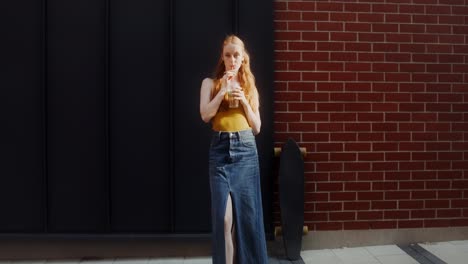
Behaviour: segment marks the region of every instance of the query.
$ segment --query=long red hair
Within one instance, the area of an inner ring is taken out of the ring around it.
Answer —
[[[240,38],[235,35],[229,35],[224,39],[221,49],[221,55],[216,67],[215,71],[214,82],[214,90],[211,97],[213,97],[218,93],[221,88],[221,79],[224,75],[225,70],[226,72],[225,65],[223,59],[223,53],[224,47],[228,44],[233,44],[238,45],[242,48],[243,54],[244,59],[239,69],[238,74],[238,79],[239,83],[243,90],[247,100],[254,111],[258,110],[259,104],[259,98],[257,89],[255,83],[255,78],[251,70],[250,65],[250,57],[245,47],[244,42]]]

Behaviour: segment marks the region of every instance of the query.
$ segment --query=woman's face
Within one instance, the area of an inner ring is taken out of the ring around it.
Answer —
[[[244,58],[243,53],[242,46],[230,43],[229,44],[225,45],[223,49],[223,54],[222,54],[225,67],[226,70],[234,70],[238,71],[242,64]]]

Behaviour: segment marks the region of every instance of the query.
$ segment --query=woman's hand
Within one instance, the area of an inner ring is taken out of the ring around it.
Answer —
[[[245,94],[243,90],[240,86],[235,86],[233,90],[231,91],[231,95],[243,105],[249,104],[245,96]]]

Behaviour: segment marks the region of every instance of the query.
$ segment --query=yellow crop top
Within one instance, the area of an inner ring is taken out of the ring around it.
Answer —
[[[223,101],[216,115],[212,119],[212,129],[216,131],[224,131],[229,132],[240,131],[245,130],[250,128],[250,126],[247,119],[243,107],[239,102],[239,107],[235,108],[231,108],[227,107],[224,101]]]

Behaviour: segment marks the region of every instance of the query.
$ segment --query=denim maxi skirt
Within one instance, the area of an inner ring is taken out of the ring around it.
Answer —
[[[231,195],[233,214],[235,249],[235,258],[238,264],[262,264],[268,262],[263,220],[259,167],[258,157],[255,138],[251,129],[235,132],[214,132],[212,137],[209,154],[209,174],[211,194],[212,226],[212,234],[213,264],[225,263],[224,219],[228,194]]]

